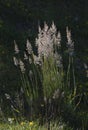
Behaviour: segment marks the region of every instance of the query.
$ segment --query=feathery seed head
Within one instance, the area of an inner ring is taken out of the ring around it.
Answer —
[[[40,34],[41,32],[42,31],[40,25],[38,29],[39,31]]]
[[[28,53],[28,54],[32,54],[32,48],[31,44],[27,38],[26,49]]]
[[[71,31],[67,28],[69,27],[66,27],[67,39],[69,44],[72,40],[71,39]]]
[[[28,57],[25,51],[24,53],[24,60],[28,60]]]
[[[56,42],[59,48],[61,45],[61,35],[59,31],[56,38]]]
[[[46,22],[44,22],[44,31],[47,32],[48,30],[48,24],[47,26]]]
[[[6,93],[5,94],[6,99],[11,99],[10,95]]]
[[[56,32],[57,30],[55,25],[53,21],[50,29],[50,32],[56,34]]]
[[[32,60],[30,56],[28,59],[29,60],[29,64],[32,64]]]
[[[17,66],[18,66],[19,62],[18,64],[18,61],[16,57],[13,57],[14,65]]]
[[[71,38],[71,32],[68,28],[67,26],[66,30],[67,36],[67,45],[70,57],[71,56],[74,54],[74,43]]]
[[[14,49],[16,54],[20,53],[19,52],[18,44],[17,46],[15,39],[14,42]]]
[[[38,35],[38,38],[36,38],[36,44],[38,48],[38,51],[39,57],[45,56],[48,57],[53,51],[53,47],[51,35],[49,31],[48,26],[45,22],[44,25],[44,29],[43,29],[41,34]]]
[[[22,60],[20,58],[19,62],[19,66],[22,73],[25,73],[25,66]]]

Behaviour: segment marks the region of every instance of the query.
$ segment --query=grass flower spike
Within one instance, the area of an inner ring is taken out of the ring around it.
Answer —
[[[16,54],[20,53],[19,52],[18,44],[17,46],[15,39],[14,42],[14,49]]]

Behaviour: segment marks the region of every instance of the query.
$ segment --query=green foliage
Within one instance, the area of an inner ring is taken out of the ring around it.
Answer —
[[[48,129],[47,126],[47,124],[42,126],[41,126],[36,122],[22,122],[19,124],[20,123],[14,124],[0,124],[0,129],[3,130],[7,129],[8,130],[30,130],[28,129],[33,130],[44,130]],[[50,129],[48,130],[74,130],[64,124],[58,124],[55,122],[51,122],[50,125]]]
[[[59,70],[55,63],[55,59],[52,57],[47,57],[49,58],[44,57],[43,66],[42,65],[43,79],[43,85],[44,95],[46,98],[50,98],[53,97],[54,91],[58,89],[58,88],[61,89],[63,88],[63,72],[60,68]]]

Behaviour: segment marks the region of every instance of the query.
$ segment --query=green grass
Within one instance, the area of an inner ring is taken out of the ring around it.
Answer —
[[[48,130],[48,125],[47,123],[42,126],[38,125],[38,123],[34,122],[21,122],[19,123],[12,123],[14,124],[4,123],[6,124],[2,123],[0,125],[0,130]],[[50,128],[49,126],[50,129],[49,130],[73,130],[70,128],[65,126],[64,124],[50,123]]]

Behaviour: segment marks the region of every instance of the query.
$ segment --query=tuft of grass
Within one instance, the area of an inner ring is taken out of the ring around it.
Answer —
[[[19,49],[16,43],[15,44],[15,51],[14,64],[20,69],[21,79],[23,91],[30,108],[30,120],[34,119],[34,116],[43,120],[48,124],[49,130],[55,127],[55,130],[60,128],[55,125],[50,128],[51,126],[50,121],[53,119],[60,118],[60,117],[68,123],[76,128],[79,126],[81,128],[85,123],[84,127],[86,128],[87,123],[83,121],[87,119],[85,119],[81,120],[81,126],[77,125],[77,120],[78,122],[79,118],[76,113],[78,113],[79,109],[80,109],[79,105],[81,102],[81,97],[79,93],[77,95],[77,87],[75,74],[74,61],[74,43],[72,40],[71,35],[71,31],[67,28],[69,27],[66,28],[67,38],[67,57],[68,61],[67,66],[68,66],[64,71],[63,56],[60,54],[63,54],[64,52],[61,53],[61,37],[60,32],[57,32],[57,29],[53,22],[51,26],[50,29],[46,23],[45,22],[43,30],[39,26],[39,31],[38,36],[35,41],[35,45],[37,46],[37,53],[36,55],[32,48],[31,43],[27,40],[26,48],[24,53],[24,57],[20,57],[19,50]],[[44,129],[42,128],[46,126],[40,127],[39,125],[38,129]],[[38,116],[41,115],[41,117]]]
[[[0,124],[0,130],[49,130],[47,129],[52,130],[72,130],[72,129],[64,124],[57,123],[53,122],[50,123],[50,127],[48,129],[47,122],[46,124],[41,126],[36,122],[21,122],[18,124],[19,123],[15,124]]]

